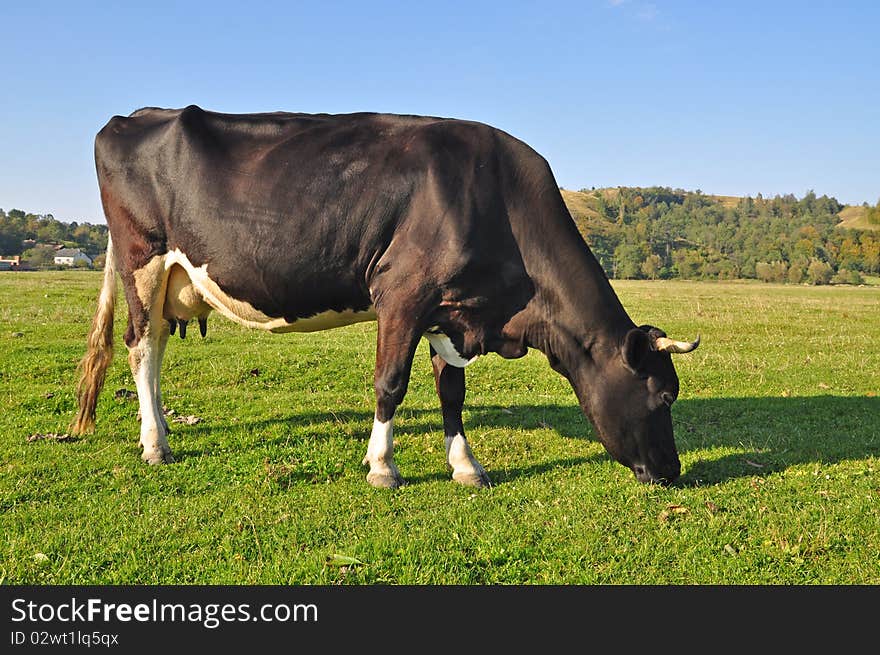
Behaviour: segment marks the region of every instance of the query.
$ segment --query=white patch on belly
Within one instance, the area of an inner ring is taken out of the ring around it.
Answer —
[[[289,322],[282,318],[270,317],[247,302],[235,299],[226,293],[209,277],[206,264],[196,268],[178,248],[165,255],[165,269],[169,270],[175,264],[181,266],[186,272],[195,288],[209,306],[231,320],[247,327],[276,332],[314,332],[343,326],[358,322],[376,320],[376,315],[372,308],[366,311],[355,311],[347,310],[342,312],[326,311],[310,317]]]
[[[447,363],[458,368],[463,368],[475,361],[479,355],[476,355],[470,359],[464,359],[456,349],[448,336],[440,332],[427,332],[423,335],[429,342],[438,355]],[[436,327],[431,329],[435,331]]]
[[[284,320],[284,326],[267,328],[274,332],[314,332],[346,326],[355,323],[376,320],[376,315],[372,308],[366,311],[358,311],[346,310],[342,312],[326,311],[310,317],[297,319],[294,323],[288,323]],[[284,319],[272,319],[282,321]]]

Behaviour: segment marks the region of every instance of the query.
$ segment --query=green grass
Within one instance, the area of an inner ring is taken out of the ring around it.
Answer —
[[[572,391],[536,351],[515,362],[489,356],[469,367],[465,422],[474,451],[496,484],[479,492],[453,483],[445,469],[441,421],[426,346],[420,346],[407,399],[398,412],[396,461],[409,484],[394,493],[370,488],[361,463],[372,421],[375,324],[363,324],[312,335],[272,335],[248,331],[212,315],[206,341],[192,329],[186,341],[171,338],[163,372],[165,403],[179,415],[200,416],[198,425],[173,424],[170,441],[178,463],[150,468],[139,461],[137,403],[114,398],[117,388],[134,389],[121,342],[125,321],[117,318],[118,349],[99,407],[97,432],[74,442],[26,441],[32,433],[64,432],[74,411],[74,374],[94,307],[101,275],[89,272],[0,274],[0,579],[7,584],[342,583],[879,584],[880,578],[880,293],[876,288],[815,288],[743,283],[619,282],[614,285],[635,322],[660,325],[675,338],[704,337],[699,351],[675,357],[683,391],[673,411],[683,468],[682,483],[670,488],[644,486],[606,455],[577,408]]]

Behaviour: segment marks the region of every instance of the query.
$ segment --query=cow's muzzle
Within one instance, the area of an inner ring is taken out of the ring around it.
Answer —
[[[652,469],[641,464],[634,464],[631,468],[637,480],[642,483],[649,484],[658,484],[664,486],[670,486],[680,475],[681,470],[680,464],[676,462],[675,464],[665,468],[662,472],[653,471]]]

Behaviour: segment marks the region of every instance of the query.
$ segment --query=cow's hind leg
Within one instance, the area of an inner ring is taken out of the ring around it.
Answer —
[[[125,337],[129,352],[129,362],[136,387],[141,418],[140,433],[140,443],[143,450],[142,459],[149,464],[170,463],[174,461],[167,438],[167,426],[162,412],[159,376],[164,348],[168,338],[169,326],[162,313],[167,276],[164,265],[164,257],[154,257],[144,268],[135,271],[129,284],[134,284],[137,300],[134,311],[130,300],[129,328]]]
[[[170,432],[164,412],[164,408],[161,391],[161,369],[166,347],[170,334],[170,325],[162,325],[158,335],[157,344],[158,348],[155,381],[154,399],[156,406],[156,411],[167,437]]]
[[[140,442],[143,449],[142,459],[149,464],[170,463],[174,461],[167,439],[166,423],[157,408],[158,374],[160,363],[160,347],[158,337],[148,332],[138,341],[136,346],[129,348],[129,361],[135,381],[138,397],[141,417]]]
[[[393,460],[393,417],[407,390],[414,353],[420,337],[419,331],[410,321],[411,312],[401,312],[396,316],[379,316],[375,376],[376,410],[372,432],[363,464],[371,467],[366,479],[373,487],[396,488],[403,484],[403,480]]]
[[[491,483],[486,471],[474,456],[464,434],[462,411],[465,395],[465,369],[448,364],[432,347],[430,350],[437,394],[440,400],[443,420],[447,464],[452,470],[453,480],[465,485],[479,487],[489,487]]]
[[[168,330],[163,329],[159,331],[157,339],[157,356],[156,373],[153,380],[153,392],[152,396],[155,404],[155,411],[167,437],[171,433],[165,416],[161,390],[161,369],[165,351],[170,333],[170,325]],[[138,419],[142,420],[142,413],[139,407],[138,414]]]

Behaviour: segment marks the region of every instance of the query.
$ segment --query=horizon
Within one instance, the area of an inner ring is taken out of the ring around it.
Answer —
[[[440,14],[430,7],[341,2],[330,5],[250,3],[245,14],[234,2],[184,5],[159,1],[147,7],[95,5],[84,8],[45,1],[1,8],[0,19],[10,27],[0,71],[7,97],[0,115],[0,208],[52,216],[63,222],[103,224],[91,145],[95,135],[112,115],[126,115],[143,106],[199,107],[230,113],[280,110],[306,113],[370,111],[447,116],[491,124],[526,142],[547,159],[560,187],[569,190],[658,186],[720,196],[830,196],[845,205],[876,204],[880,195],[880,74],[880,45],[873,32],[880,19],[880,4],[860,2],[806,8],[795,1],[709,6],[692,0],[666,3],[635,0],[598,0],[587,3],[563,2],[549,9],[521,3],[449,3]]]
[[[586,188],[587,187],[571,188],[560,185],[558,189],[573,193],[591,194],[595,191],[603,191],[617,189],[639,189],[662,188],[668,189],[673,192],[682,192],[686,194],[698,194],[711,198],[735,198],[756,200],[760,195],[764,201],[771,201],[775,198],[784,198],[792,196],[798,201],[803,200],[811,191],[818,199],[827,194],[819,194],[810,189],[800,195],[793,193],[783,193],[766,196],[759,194],[744,196],[733,196],[725,194],[716,194],[700,189],[685,189],[678,187],[659,185],[642,185],[630,187],[623,186]],[[0,206],[0,210],[7,214],[11,211],[22,211],[28,215],[50,217],[62,223],[69,224],[75,222],[79,224],[106,225],[106,221],[102,220],[96,221],[78,220],[74,219],[68,220],[62,217],[55,216],[52,212],[39,212],[20,207],[6,207]],[[861,207],[862,203],[855,205],[849,205],[832,196],[826,196],[831,199],[836,200],[844,207]]]

